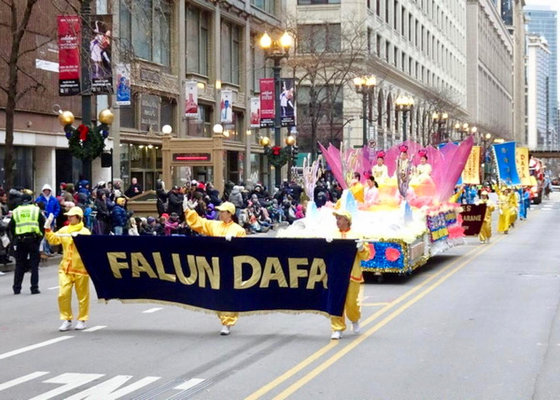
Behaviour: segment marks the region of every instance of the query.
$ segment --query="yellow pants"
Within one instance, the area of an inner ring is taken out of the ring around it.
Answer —
[[[58,301],[61,320],[73,320],[72,307],[71,308],[72,288],[74,286],[77,294],[79,306],[79,314],[77,320],[86,321],[89,319],[89,276],[67,273],[59,271],[59,292]]]
[[[483,221],[482,227],[479,234],[479,240],[481,241],[485,241],[490,239],[492,235],[492,231],[491,222],[487,221]]]
[[[236,324],[238,317],[239,313],[226,312],[222,312],[224,313],[218,313],[218,317],[220,318],[221,322],[222,325],[229,326],[234,326]]]
[[[504,232],[508,230],[509,230],[512,221],[511,220],[511,216],[508,210],[504,210],[500,215],[498,221],[498,232]]]
[[[358,322],[361,317],[361,313],[360,308],[358,304],[358,299],[360,288],[360,283],[354,281],[350,281],[346,298],[345,303],[344,311],[342,317],[331,317],[331,327],[333,331],[342,331],[346,330],[346,321],[345,313],[351,322]]]

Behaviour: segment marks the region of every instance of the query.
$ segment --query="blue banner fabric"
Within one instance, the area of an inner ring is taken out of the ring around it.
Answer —
[[[356,243],[352,240],[335,240],[331,243],[317,239],[234,238],[230,243],[223,238],[203,237],[155,237],[95,236],[78,236],[74,240],[86,268],[91,277],[100,300],[147,301],[170,303],[202,311],[231,312],[250,314],[278,311],[289,312],[307,312],[338,316],[342,315],[352,267],[356,252]]]
[[[508,142],[501,144],[494,144],[493,147],[494,154],[497,166],[498,176],[499,181],[503,182],[507,185],[520,185],[521,183],[516,166],[516,142]]]

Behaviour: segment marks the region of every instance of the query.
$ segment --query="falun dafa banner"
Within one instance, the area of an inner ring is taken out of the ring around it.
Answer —
[[[471,152],[467,161],[464,168],[462,175],[462,184],[473,184],[477,185],[480,184],[480,158],[481,146],[472,146]]]
[[[516,147],[516,164],[517,170],[521,183],[521,185],[526,186],[532,186],[531,178],[529,168],[529,150],[530,149],[526,148]]]

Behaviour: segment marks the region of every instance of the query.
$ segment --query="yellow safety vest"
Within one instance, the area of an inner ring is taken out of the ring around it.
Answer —
[[[33,205],[23,205],[18,207],[14,210],[13,217],[16,225],[15,230],[16,236],[24,235],[29,234],[36,234],[40,236],[42,235],[39,225],[39,214],[40,210],[37,206]]]

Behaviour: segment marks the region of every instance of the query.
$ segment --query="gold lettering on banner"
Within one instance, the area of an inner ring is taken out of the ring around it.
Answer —
[[[108,252],[107,256],[111,269],[115,278],[122,279],[121,269],[129,269],[130,267],[127,262],[121,262],[117,260],[121,259],[126,260],[127,258],[125,252]]]
[[[206,277],[208,277],[209,282],[212,289],[220,290],[220,274],[219,257],[212,257],[212,268],[204,256],[196,256],[196,262],[198,270],[199,280],[199,287],[203,288],[206,287]]]
[[[262,276],[262,279],[260,285],[261,288],[268,288],[271,280],[277,280],[279,288],[287,288],[288,284],[283,270],[280,262],[278,258],[273,257],[267,258]]]
[[[317,283],[322,282],[324,289],[327,289],[327,282],[328,278],[326,265],[323,259],[314,259],[311,266],[309,274],[309,278],[308,283],[306,289],[314,290]]]
[[[176,276],[172,274],[169,274],[165,272],[164,265],[162,261],[161,254],[157,252],[152,253],[152,254],[158,275],[160,280],[172,282],[176,282]]]
[[[192,258],[192,264],[189,260],[189,265],[190,273],[189,278],[185,277],[182,267],[181,259],[179,254],[174,253],[172,256],[174,266],[177,277],[182,284],[187,285],[191,285],[195,283],[197,278],[198,273],[193,256],[188,256]]]
[[[302,270],[298,269],[298,266],[304,266],[308,265],[308,258],[288,258],[289,265],[290,281],[290,288],[298,288],[299,284],[298,279],[308,277],[308,270]]]
[[[140,277],[140,273],[146,273],[151,278],[157,278],[156,274],[142,253],[138,252],[134,252],[136,253],[131,253],[131,261],[132,277]]]
[[[234,276],[234,289],[245,289],[250,288],[256,284],[260,280],[262,273],[262,269],[260,264],[258,260],[253,257],[247,256],[237,256],[233,258]],[[251,275],[249,279],[243,282],[243,266],[248,264],[251,268]]]

